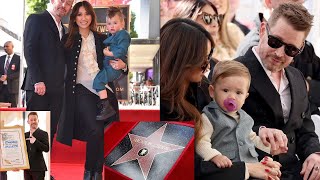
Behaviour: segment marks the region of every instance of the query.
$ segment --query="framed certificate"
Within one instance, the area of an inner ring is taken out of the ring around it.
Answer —
[[[4,126],[0,127],[0,171],[7,171],[19,169],[30,169],[27,151],[26,150],[26,143],[24,135],[24,130],[22,126],[2,127]]]

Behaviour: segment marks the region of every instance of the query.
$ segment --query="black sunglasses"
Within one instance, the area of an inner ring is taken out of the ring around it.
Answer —
[[[204,64],[200,66],[202,67],[200,67],[202,71],[202,73],[205,73],[207,69],[209,64],[210,64],[210,61],[208,60],[204,63],[202,63]]]
[[[206,61],[202,64],[200,68],[201,68],[203,74],[207,69],[209,64],[210,64],[210,60],[213,53],[213,49],[214,51],[213,47],[210,51],[210,52]]]
[[[300,50],[299,48],[298,48],[293,45],[288,44],[283,42],[283,41],[276,37],[272,35],[270,35],[269,25],[267,23],[266,27],[268,38],[268,44],[271,48],[275,48],[276,49],[282,47],[284,44],[285,48],[285,54],[291,57],[294,57],[301,53],[304,47],[304,43]]]
[[[208,25],[212,24],[214,22],[218,24],[219,26],[220,24],[219,16],[217,15],[213,15],[203,12],[202,13],[202,19],[205,24]]]

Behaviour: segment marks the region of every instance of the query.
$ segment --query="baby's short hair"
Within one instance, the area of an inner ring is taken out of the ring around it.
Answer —
[[[113,7],[109,7],[107,11],[107,18],[112,18],[117,15],[119,16],[122,21],[124,21],[125,16],[124,15],[119,7],[115,7],[111,6]]]
[[[213,71],[212,80],[211,84],[215,85],[217,81],[221,78],[224,78],[232,76],[241,76],[247,78],[249,81],[249,85],[250,87],[251,77],[250,73],[248,69],[248,68],[241,63],[237,61],[233,60],[229,61],[221,61],[216,64]]]

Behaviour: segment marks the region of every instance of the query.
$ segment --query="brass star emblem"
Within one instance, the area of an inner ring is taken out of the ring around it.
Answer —
[[[161,140],[166,128],[167,124],[164,124],[164,125],[154,132],[154,133],[147,137],[144,137],[128,133],[132,147],[132,149],[130,150],[111,165],[112,166],[127,162],[134,160],[138,160],[139,165],[142,171],[142,173],[144,177],[144,179],[147,179],[151,166],[156,155],[172,151],[183,149],[185,147],[160,141]]]

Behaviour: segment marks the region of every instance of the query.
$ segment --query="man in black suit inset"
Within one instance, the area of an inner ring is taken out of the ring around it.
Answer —
[[[24,176],[25,180],[44,180],[45,175],[45,171],[47,171],[47,169],[42,152],[48,152],[49,150],[49,146],[48,133],[38,128],[38,125],[39,121],[38,116],[36,112],[30,112],[28,115],[28,123],[30,126],[30,131],[25,133],[27,150],[29,159],[30,169],[28,170],[24,170]]]
[[[241,62],[249,69],[252,78],[248,96],[242,108],[254,119],[254,125],[253,129],[260,137],[265,145],[271,145],[272,150],[277,148],[275,142],[288,147],[288,153],[272,157],[281,163],[281,179],[290,180],[300,180],[304,179],[315,180],[320,180],[320,148],[319,139],[315,132],[315,126],[311,119],[306,82],[302,73],[296,68],[289,66],[295,56],[302,52],[306,38],[310,31],[313,22],[313,18],[303,6],[294,3],[290,4],[282,4],[274,10],[267,22],[262,22],[260,26],[260,40],[258,45],[249,49],[243,57],[236,58]],[[264,154],[259,150],[260,159]]]
[[[17,107],[18,99],[19,86],[20,64],[20,56],[14,54],[13,50],[14,46],[12,42],[11,41],[7,41],[4,45],[4,50],[6,53],[6,55],[1,56],[0,59],[0,102],[7,102],[11,103],[11,107]]]
[[[27,70],[22,87],[23,90],[26,90],[26,100],[27,110],[32,111],[36,110],[51,111],[51,144],[53,141],[54,135],[56,132],[58,121],[60,117],[63,99],[65,67],[64,47],[61,39],[65,31],[60,19],[69,12],[73,4],[73,0],[51,0],[52,7],[39,14],[32,14],[26,19],[24,34],[24,53],[27,65]]]

